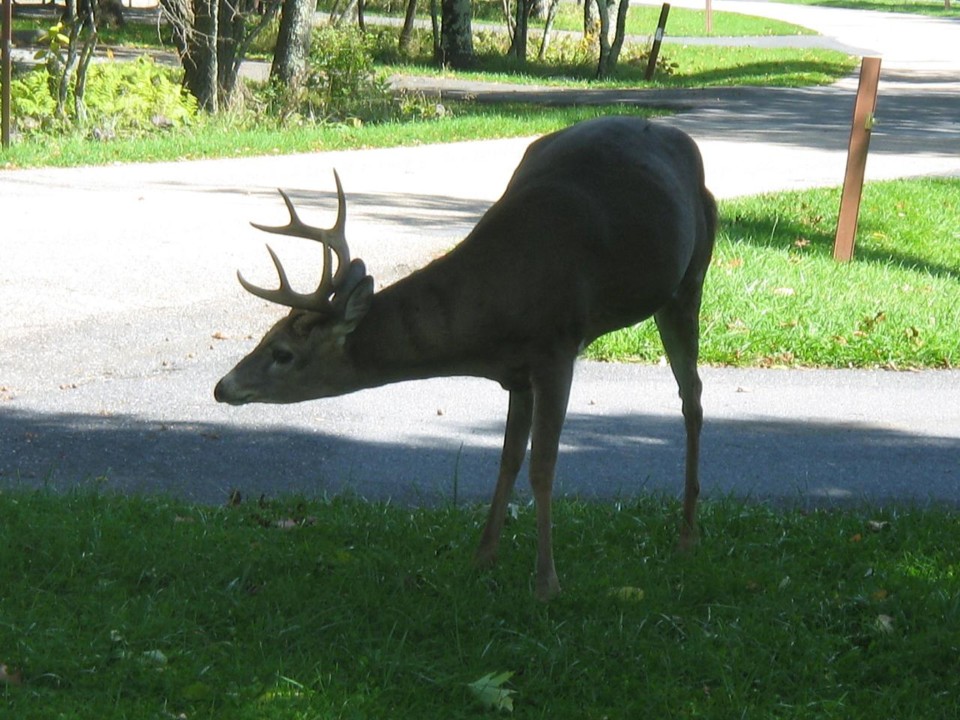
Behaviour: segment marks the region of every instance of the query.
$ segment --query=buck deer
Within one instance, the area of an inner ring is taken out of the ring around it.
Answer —
[[[494,563],[509,497],[531,441],[530,481],[535,501],[538,544],[535,588],[538,598],[548,599],[560,590],[552,553],[551,492],[575,360],[580,351],[602,334],[654,317],[679,388],[686,434],[685,492],[679,546],[686,549],[696,543],[695,512],[699,490],[698,465],[702,386],[697,371],[702,284],[710,261],[716,225],[716,206],[704,183],[702,161],[696,144],[684,132],[635,118],[604,118],[583,122],[533,142],[502,195],[467,237],[447,255],[377,293],[361,259],[351,260],[344,233],[346,203],[339,177],[335,175],[339,206],[336,224],[328,230],[302,224],[289,197],[281,191],[291,219],[284,227],[254,226],[269,232],[312,239],[323,243],[325,263],[319,288],[307,295],[293,291],[277,255],[267,246],[279,276],[279,289],[264,289],[250,284],[238,273],[240,283],[250,294],[293,308],[215,388],[215,399],[228,403],[288,403],[333,396],[400,381],[441,376],[468,375],[497,380],[510,394],[499,476],[477,554],[480,564]],[[331,274],[332,253],[338,256],[336,274]]]

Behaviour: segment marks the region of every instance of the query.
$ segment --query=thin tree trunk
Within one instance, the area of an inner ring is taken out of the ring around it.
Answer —
[[[411,48],[416,17],[417,0],[408,0],[402,28],[400,33],[398,46],[401,54],[408,54]]]
[[[607,62],[606,74],[609,75],[615,70],[625,39],[625,29],[627,14],[629,7],[629,0],[620,0],[618,8],[614,40],[611,46]]]
[[[440,65],[443,63],[442,50],[440,16],[440,9],[439,0],[430,0],[430,10],[433,45],[433,54],[434,62]]]
[[[560,0],[550,0],[548,7],[542,36],[538,54],[538,60],[543,61],[545,60],[551,37],[553,26],[558,9]]]
[[[608,60],[610,53],[609,30],[609,10],[605,0],[596,0],[600,23],[599,34],[599,60],[596,75],[597,79],[605,79],[607,72]]]
[[[238,77],[241,65],[251,44],[262,31],[270,24],[280,11],[281,4],[281,0],[273,0],[272,2],[266,3],[257,3],[256,8],[260,18],[256,25],[243,39],[239,44],[235,55],[233,59],[233,64],[232,73],[234,78]]]
[[[516,0],[515,15],[515,30],[508,54],[516,58],[520,63],[524,63],[526,59],[526,52],[528,36],[529,23],[529,19],[533,5],[532,0]]]

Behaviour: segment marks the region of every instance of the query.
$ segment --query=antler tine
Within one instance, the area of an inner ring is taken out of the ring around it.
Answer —
[[[290,216],[290,220],[285,226],[268,226],[255,223],[250,223],[255,227],[266,232],[315,240],[332,249],[338,258],[337,279],[350,262],[350,254],[345,235],[346,209],[346,203],[345,196],[338,173],[334,169],[334,174],[338,198],[338,211],[336,223],[330,228],[321,228],[308,225],[301,220],[291,199],[283,189],[278,189],[284,201]]]
[[[244,289],[258,297],[288,307],[316,312],[326,311],[331,307],[329,291],[321,286],[316,292],[307,294],[294,291],[289,281],[278,257],[268,244],[267,249],[277,271],[280,283],[279,288],[272,290],[259,287],[247,281],[238,270],[237,274],[238,280]]]
[[[320,242],[324,249],[324,261],[320,284],[312,296],[323,296],[330,298],[343,278],[351,262],[350,254],[345,235],[346,207],[346,200],[338,173],[334,169],[334,173],[338,197],[338,210],[337,219],[333,227],[326,229],[308,225],[301,220],[291,199],[284,190],[278,189],[290,214],[290,221],[284,226],[268,226],[256,223],[251,223],[255,228],[271,233],[310,239]],[[332,252],[337,255],[337,274],[332,274]]]

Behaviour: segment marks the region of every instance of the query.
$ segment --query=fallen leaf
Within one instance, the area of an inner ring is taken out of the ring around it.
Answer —
[[[891,524],[887,521],[874,521],[872,520],[867,522],[867,528],[872,532],[881,532]]]
[[[629,601],[639,601],[643,599],[645,594],[643,590],[640,588],[628,586],[622,586],[624,587],[611,588],[609,592],[610,595],[620,600]]]
[[[857,533],[850,537],[850,542],[857,543],[861,542],[862,540],[862,535],[861,533]]]
[[[491,673],[468,685],[471,691],[477,699],[486,709],[497,710],[513,711],[513,700],[511,696],[516,692],[502,687],[513,675],[509,670],[498,674]]]
[[[876,628],[883,634],[890,634],[894,632],[893,619],[891,616],[885,614],[881,614],[877,616],[875,623]]]
[[[0,685],[18,686],[22,684],[22,672],[19,670],[15,670],[4,664],[0,663]]]
[[[166,665],[168,661],[167,655],[158,649],[143,652],[141,655],[141,659],[146,663],[152,664],[157,667],[161,667]]]

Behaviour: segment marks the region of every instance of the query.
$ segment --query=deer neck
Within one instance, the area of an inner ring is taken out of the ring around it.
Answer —
[[[471,309],[463,299],[465,295],[457,282],[449,279],[451,275],[455,278],[458,274],[446,272],[429,272],[425,269],[377,293],[365,318],[348,338],[347,351],[358,380],[366,388],[399,381],[453,375],[485,375],[482,364],[477,362],[477,345],[480,340],[470,318]]]

